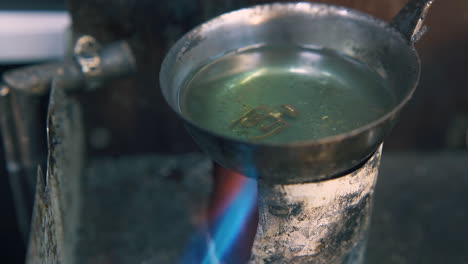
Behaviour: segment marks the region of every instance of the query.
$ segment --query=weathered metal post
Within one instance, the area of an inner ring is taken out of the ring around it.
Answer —
[[[26,241],[28,236],[36,182],[36,174],[37,166],[45,166],[47,150],[46,145],[46,112],[48,101],[48,94],[51,78],[59,67],[59,63],[46,64],[26,67],[5,72],[2,77],[1,93],[0,97],[2,138],[5,148],[7,168],[14,197],[20,229]]]

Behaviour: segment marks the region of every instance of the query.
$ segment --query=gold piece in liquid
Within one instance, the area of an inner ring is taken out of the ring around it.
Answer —
[[[283,114],[279,112],[275,112],[268,108],[264,106],[259,106],[250,110],[235,121],[231,124],[231,128],[239,125],[240,126],[246,128],[257,128],[266,133],[256,136],[249,138],[253,140],[258,140],[267,138],[277,134],[281,132],[285,128],[290,124],[281,118]],[[296,112],[293,113],[297,113],[293,107],[290,108]]]

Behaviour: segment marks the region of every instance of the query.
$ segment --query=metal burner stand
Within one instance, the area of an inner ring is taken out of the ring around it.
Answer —
[[[251,264],[278,263],[332,263],[358,264],[363,262],[374,187],[376,183],[382,150],[382,147],[368,160],[364,164],[348,174],[333,179],[311,183],[297,184],[271,184],[259,181],[259,225],[253,248]]]

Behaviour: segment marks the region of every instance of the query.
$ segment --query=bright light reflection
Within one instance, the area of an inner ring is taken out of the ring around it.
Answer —
[[[269,19],[270,19],[270,17],[263,15],[264,16],[260,15],[256,15],[258,16],[254,16],[250,18],[249,17],[248,23],[251,25],[257,25],[261,24]]]
[[[328,77],[331,77],[332,75],[330,72],[326,71],[321,71],[321,73],[320,71],[321,75]]]
[[[201,263],[206,264],[222,263],[223,258],[236,240],[237,236],[244,226],[244,225],[256,203],[256,194],[257,190],[256,181],[246,178],[240,189],[230,204],[225,210],[225,211],[216,222],[217,222],[213,235],[208,243],[209,243],[207,254]]]
[[[304,74],[306,74],[309,72],[306,69],[302,68],[291,68],[287,70],[292,73]]]
[[[266,69],[262,68],[263,69],[260,69],[243,79],[240,83],[243,85],[244,85],[253,79],[260,76],[266,72]]]

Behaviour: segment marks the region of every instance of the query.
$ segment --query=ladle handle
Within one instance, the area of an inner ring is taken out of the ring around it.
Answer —
[[[426,29],[423,25],[424,21],[429,9],[435,0],[410,0],[392,20],[391,25],[403,34],[409,42],[411,44],[413,44],[420,39],[423,34],[425,33]]]

